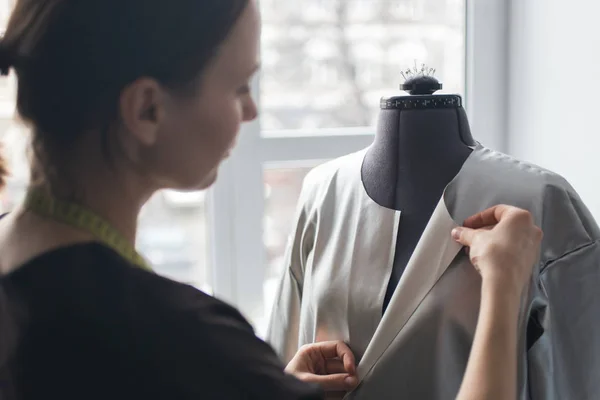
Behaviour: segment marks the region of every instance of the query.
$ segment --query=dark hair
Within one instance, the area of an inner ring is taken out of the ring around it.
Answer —
[[[0,72],[6,73],[11,66],[15,69],[18,80],[17,109],[22,119],[32,126],[35,151],[42,150],[45,155],[60,158],[60,154],[52,154],[69,147],[81,132],[93,129],[106,130],[119,121],[118,102],[120,94],[127,85],[142,77],[154,78],[166,87],[184,94],[197,87],[194,83],[211,60],[245,8],[249,0],[18,0],[0,45]],[[57,161],[46,156],[46,162]]]

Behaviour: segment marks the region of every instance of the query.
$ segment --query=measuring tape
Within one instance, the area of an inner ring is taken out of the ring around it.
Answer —
[[[27,192],[25,199],[25,208],[41,216],[70,225],[76,228],[87,231],[103,243],[115,251],[132,264],[145,270],[152,271],[152,269],[146,261],[128,241],[115,229],[105,220],[91,211],[77,204],[61,201],[39,190],[34,189]]]

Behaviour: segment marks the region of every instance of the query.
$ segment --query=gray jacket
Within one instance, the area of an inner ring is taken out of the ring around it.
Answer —
[[[360,169],[366,150],[331,161],[312,170],[305,180],[266,339],[286,362],[303,343],[338,339],[348,342],[359,360],[360,387],[345,397],[349,399],[453,399],[457,394],[465,369],[476,326],[482,281],[459,246],[452,240],[449,231],[469,216],[501,202],[530,210],[544,234],[539,260],[522,306],[519,347],[519,400],[600,400],[600,229],[572,187],[556,174],[477,145],[459,173],[447,187],[412,256],[384,315],[381,310],[394,258],[395,243],[401,212],[381,207],[367,196],[360,178]]]

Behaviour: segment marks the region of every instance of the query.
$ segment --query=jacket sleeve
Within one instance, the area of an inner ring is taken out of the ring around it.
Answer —
[[[568,399],[587,400],[598,399],[600,394],[600,242],[594,241],[578,248],[549,263],[540,273],[540,287],[543,304],[534,315],[534,325],[540,333],[528,352],[528,365],[529,395],[532,400],[557,400]]]
[[[291,233],[285,251],[282,271],[277,289],[265,339],[269,342],[283,362],[288,363],[297,352],[299,345],[299,331],[304,273],[309,256],[312,251],[314,235],[314,225],[311,221],[310,200],[309,190],[310,186],[305,178],[299,199]]]

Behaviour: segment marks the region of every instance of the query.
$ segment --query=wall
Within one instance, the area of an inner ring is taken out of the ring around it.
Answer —
[[[527,160],[559,173],[569,180],[595,215],[600,221],[600,126],[598,120],[600,113],[600,2],[589,0],[512,0],[509,13],[510,30],[509,63],[508,152],[516,157]]]

